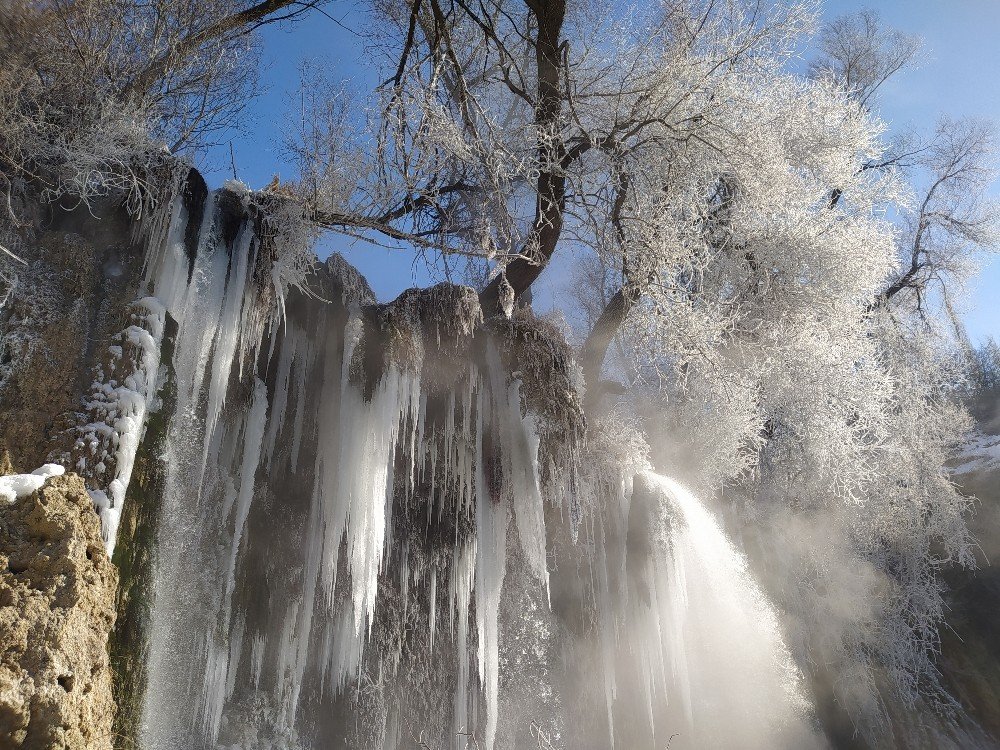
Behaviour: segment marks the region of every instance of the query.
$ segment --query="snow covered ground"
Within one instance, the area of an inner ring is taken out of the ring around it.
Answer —
[[[1000,435],[976,433],[960,451],[957,459],[959,463],[951,472],[955,475],[960,475],[978,471],[987,471],[1000,469]]]

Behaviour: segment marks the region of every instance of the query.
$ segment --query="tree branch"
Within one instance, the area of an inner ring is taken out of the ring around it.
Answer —
[[[144,95],[171,67],[191,54],[204,44],[234,32],[247,33],[265,24],[279,20],[288,20],[317,6],[322,0],[266,0],[242,11],[222,18],[204,29],[187,37],[150,63],[132,79],[123,93],[126,97],[130,94]],[[279,19],[268,19],[275,13],[291,6],[299,6],[296,10],[283,16]]]
[[[319,227],[338,231],[352,236],[370,240],[359,233],[351,232],[350,229],[374,231],[394,240],[408,243],[423,250],[432,250],[447,255],[460,255],[470,257],[481,258],[483,254],[458,247],[446,246],[441,242],[436,242],[426,239],[425,234],[410,232],[399,229],[377,218],[371,218],[354,214],[349,214],[333,211],[311,211],[308,218]]]
[[[480,303],[486,317],[500,312],[500,287],[504,280],[512,287],[515,299],[526,291],[542,272],[555,251],[562,232],[566,197],[566,177],[561,165],[565,154],[562,145],[555,142],[562,110],[560,41],[566,8],[565,0],[526,0],[526,4],[535,16],[538,26],[535,44],[537,75],[537,90],[535,112],[535,123],[541,139],[537,147],[539,164],[543,165],[537,180],[535,217],[522,256],[505,267],[504,273],[495,277],[480,294]]]

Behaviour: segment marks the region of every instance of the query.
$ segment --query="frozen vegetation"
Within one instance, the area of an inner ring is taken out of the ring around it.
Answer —
[[[1000,726],[946,659],[950,580],[966,580],[978,562],[968,481],[998,468],[996,349],[974,352],[953,306],[972,257],[998,245],[997,208],[984,197],[992,176],[993,130],[977,120],[943,120],[930,135],[889,139],[876,106],[879,87],[916,57],[920,43],[864,12],[819,26],[816,2],[670,1],[623,9],[563,1],[371,2],[380,86],[359,95],[308,65],[285,148],[296,174],[256,192],[236,178],[211,191],[187,158],[237,120],[255,81],[254,29],[315,11],[321,2],[79,0],[51,5],[15,0],[0,11],[0,198],[0,465],[46,466],[0,478],[0,497],[12,505],[64,469],[82,475],[123,582],[127,655],[137,661],[135,725],[116,742],[149,750],[626,748],[992,747]],[[313,249],[322,231],[344,240],[404,246],[448,280],[380,304],[362,276],[337,253],[320,262]],[[570,258],[573,285],[554,316],[532,312],[531,286],[555,256]],[[808,71],[794,65],[809,44]]]

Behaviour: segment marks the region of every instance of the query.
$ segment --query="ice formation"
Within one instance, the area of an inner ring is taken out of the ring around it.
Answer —
[[[0,476],[0,498],[13,503],[19,498],[27,496],[40,489],[49,477],[64,475],[65,469],[61,465],[49,463],[42,466],[29,474],[19,474]]]
[[[738,555],[697,500],[665,479],[647,478],[643,516],[662,533],[635,553],[636,500],[630,464],[608,472],[605,463],[587,461],[580,404],[579,373],[561,336],[519,312],[483,323],[474,291],[451,285],[407,292],[392,304],[377,306],[365,282],[337,256],[317,266],[304,293],[303,233],[273,231],[269,210],[255,194],[229,186],[194,205],[179,198],[146,218],[138,233],[146,247],[142,289],[131,324],[111,346],[76,434],[75,466],[87,470],[110,550],[149,413],[161,407],[158,391],[168,380],[174,387],[163,461],[167,470],[158,533],[141,744],[152,750],[184,748],[408,747],[418,741],[446,749],[510,747],[543,731],[527,704],[550,712],[543,734],[568,746],[638,746],[632,739],[663,738],[664,722],[683,721],[688,733],[714,742],[711,726],[732,715],[779,745],[802,729],[794,672],[774,617]],[[695,630],[714,612],[724,619],[712,637],[746,647],[727,657],[749,659],[763,686],[755,703],[741,687],[701,710],[702,666],[718,667],[726,651],[696,640]],[[587,714],[600,733],[567,718],[571,705],[586,705],[593,684],[606,711]],[[627,699],[641,706],[640,729],[620,720]],[[575,658],[595,671],[570,680]]]
[[[147,417],[154,408],[160,374],[160,356],[166,320],[166,310],[161,302],[153,297],[143,297],[134,304],[133,323],[118,335],[119,344],[109,346],[108,378],[100,371],[92,386],[92,395],[83,405],[85,419],[75,430],[77,435],[74,446],[72,465],[78,471],[86,475],[89,466],[94,469],[88,475],[108,478],[106,486],[89,490],[102,523],[102,535],[109,555],[113,554],[120,520],[138,449],[144,435]]]

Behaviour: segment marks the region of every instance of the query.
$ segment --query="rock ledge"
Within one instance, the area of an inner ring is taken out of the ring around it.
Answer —
[[[112,748],[112,721],[114,714],[107,644],[115,619],[115,596],[119,577],[102,544],[98,519],[81,477],[71,474],[50,479],[43,488],[12,503],[0,501],[0,747],[106,750]]]

